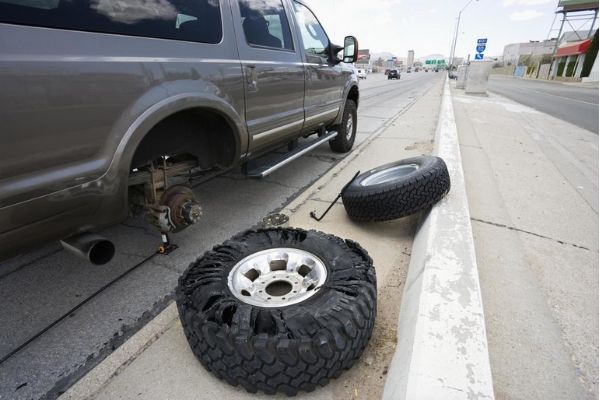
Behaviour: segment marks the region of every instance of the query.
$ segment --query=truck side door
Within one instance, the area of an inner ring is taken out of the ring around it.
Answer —
[[[303,46],[306,70],[305,111],[306,120],[304,127],[304,131],[311,131],[334,120],[343,106],[342,93],[346,80],[344,74],[350,72],[344,72],[341,64],[332,62],[330,54],[330,40],[313,12],[301,2],[294,0],[292,2],[297,25],[299,30]]]
[[[300,134],[304,120],[304,68],[289,21],[289,13],[282,0],[232,0],[233,11],[239,54],[245,76],[245,94],[246,122],[249,134],[249,155],[288,139],[292,139]]]

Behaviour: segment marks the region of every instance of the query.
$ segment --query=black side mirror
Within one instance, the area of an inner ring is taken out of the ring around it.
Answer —
[[[344,40],[343,62],[348,63],[354,63],[358,58],[358,42],[356,38],[352,36],[347,36]]]

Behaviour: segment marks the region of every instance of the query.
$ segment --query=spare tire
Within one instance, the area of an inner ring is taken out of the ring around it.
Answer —
[[[177,306],[185,334],[194,354],[210,372],[233,385],[240,385],[252,393],[261,390],[268,394],[282,392],[293,396],[300,390],[311,391],[318,385],[323,385],[351,367],[363,352],[371,336],[376,316],[376,276],[371,257],[357,243],[319,232],[296,229],[267,229],[247,231],[212,249],[190,265],[180,279],[176,292]]]
[[[345,208],[350,218],[356,221],[384,221],[404,217],[430,207],[443,198],[450,190],[450,179],[446,164],[441,158],[432,156],[419,156],[384,165],[362,174],[355,178],[345,189],[342,194],[342,200]]]

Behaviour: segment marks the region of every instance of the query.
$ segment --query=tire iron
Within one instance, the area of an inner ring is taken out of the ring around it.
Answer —
[[[347,187],[357,178],[361,171],[357,171],[353,178],[347,183],[343,187],[338,195],[320,217],[317,217],[315,211],[311,211],[310,214],[311,217],[318,222],[320,222],[328,213],[335,204],[342,196]]]

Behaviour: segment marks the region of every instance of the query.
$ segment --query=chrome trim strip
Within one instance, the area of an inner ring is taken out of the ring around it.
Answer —
[[[339,108],[335,108],[322,113],[317,114],[306,118],[306,121],[308,121],[329,115],[330,114],[336,113],[336,116],[339,111]]]
[[[274,134],[286,129],[291,128],[297,125],[302,125],[304,121],[303,120],[299,120],[294,122],[278,127],[259,133],[252,136],[252,139],[255,140]]]

